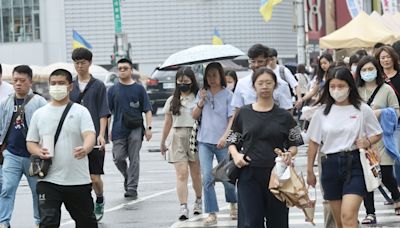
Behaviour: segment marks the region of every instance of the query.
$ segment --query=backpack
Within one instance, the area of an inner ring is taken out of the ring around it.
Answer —
[[[290,84],[286,78],[285,71],[285,66],[279,65],[279,72],[280,76],[283,80],[287,82],[290,90],[291,96],[294,97],[295,95],[293,91],[294,88],[291,87]]]

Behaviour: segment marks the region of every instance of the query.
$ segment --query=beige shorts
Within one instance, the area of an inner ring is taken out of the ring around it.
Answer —
[[[173,128],[172,132],[171,143],[168,150],[168,162],[172,163],[179,162],[183,162],[194,161],[198,160],[198,153],[194,154],[190,152],[189,140],[190,138],[192,128],[190,127],[184,127],[180,128]]]

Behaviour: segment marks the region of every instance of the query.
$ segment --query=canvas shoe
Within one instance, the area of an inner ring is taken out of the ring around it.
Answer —
[[[209,226],[217,224],[217,217],[215,213],[210,213],[207,218],[205,218],[203,222],[204,226]]]
[[[238,212],[237,208],[237,204],[235,203],[230,203],[230,216],[232,220],[237,220]]]

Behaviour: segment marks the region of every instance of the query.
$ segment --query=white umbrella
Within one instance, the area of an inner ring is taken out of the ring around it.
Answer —
[[[179,65],[187,65],[206,62],[227,59],[231,59],[235,58],[239,56],[246,55],[241,50],[231,45],[198,45],[175,53],[169,56],[160,67],[160,69]]]

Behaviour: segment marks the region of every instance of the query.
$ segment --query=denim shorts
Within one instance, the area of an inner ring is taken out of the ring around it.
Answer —
[[[364,197],[367,193],[361,162],[360,161],[359,150],[354,150],[352,151],[347,151],[330,154],[322,157],[321,160],[322,171],[321,176],[321,181],[322,187],[324,191],[324,200],[341,200],[343,195],[350,194],[355,194]]]

